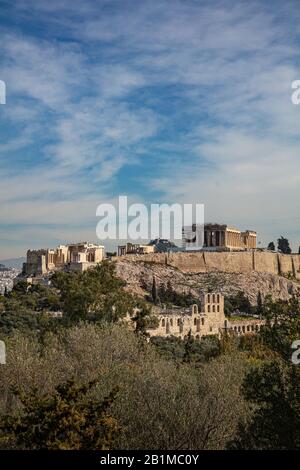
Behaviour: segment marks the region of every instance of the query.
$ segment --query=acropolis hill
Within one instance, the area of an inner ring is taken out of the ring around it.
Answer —
[[[128,290],[142,297],[151,290],[153,280],[155,276],[157,286],[170,283],[175,291],[179,293],[191,293],[196,299],[201,289],[207,292],[218,291],[225,295],[233,295],[242,290],[248,298],[252,305],[256,304],[259,292],[263,298],[270,294],[274,300],[287,300],[293,295],[298,294],[300,287],[300,255],[286,255],[277,253],[257,251],[253,252],[232,252],[164,253],[141,255],[127,255],[114,258],[118,275],[126,281]]]
[[[145,293],[145,284],[149,290],[154,275],[160,285],[170,281],[175,290],[183,292],[196,288],[194,292],[196,296],[200,288],[207,291],[211,291],[217,287],[218,291],[223,294],[233,294],[239,291],[245,292],[251,302],[255,304],[258,293],[264,296],[271,294],[273,298],[286,300],[299,291],[300,271],[300,254],[283,254],[256,248],[257,233],[252,230],[241,230],[227,225],[212,223],[204,225],[204,244],[202,249],[198,251],[184,251],[188,240],[187,233],[183,232],[184,249],[180,249],[168,240],[162,239],[151,240],[147,245],[129,243],[118,247],[118,255],[112,258],[116,265],[119,276],[125,280],[129,288],[142,297]],[[90,268],[105,259],[105,246],[86,242],[60,245],[55,249],[27,250],[27,261],[24,265],[21,277],[29,282],[36,283],[41,282],[57,269],[83,271]]]
[[[300,280],[300,255],[296,254],[289,255],[271,252],[250,251],[252,252],[202,252],[186,253],[152,253],[144,255],[125,255],[121,258],[133,261],[144,261],[174,267],[186,273],[208,273],[217,271],[231,273],[250,273],[254,271],[261,273],[269,273],[275,275],[285,275]]]

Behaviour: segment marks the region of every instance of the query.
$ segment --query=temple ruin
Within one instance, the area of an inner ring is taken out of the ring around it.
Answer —
[[[257,234],[255,231],[251,230],[242,231],[234,227],[229,226],[225,224],[209,223],[204,225],[204,237],[202,249],[206,251],[247,251],[256,249],[257,238]],[[186,247],[189,241],[187,237],[186,227],[183,227],[183,238],[182,236],[183,247]],[[192,224],[192,232],[197,233],[197,224]]]
[[[225,316],[224,309],[224,296],[220,293],[201,293],[200,300],[200,307],[196,304],[184,309],[179,307],[163,308],[157,313],[158,321],[158,326],[155,328],[149,328],[148,333],[150,337],[156,336],[167,337],[174,336],[185,340],[189,334],[199,341],[203,336],[214,335],[220,338],[223,333],[239,335],[254,334],[258,332],[265,322],[259,318],[245,317],[244,319],[231,317],[230,319]]]
[[[74,270],[83,271],[100,262],[104,259],[104,246],[85,242],[64,245],[60,245],[55,249],[28,250],[26,264],[24,262],[22,276],[41,276],[55,270],[66,268],[70,270]]]

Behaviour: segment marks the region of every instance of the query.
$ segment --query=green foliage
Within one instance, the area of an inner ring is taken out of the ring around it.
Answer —
[[[152,289],[151,291],[152,301],[155,305],[158,304],[159,300],[159,297],[157,291],[156,281],[155,276],[153,276]]]
[[[120,324],[99,324],[86,323],[62,329],[58,332],[45,335],[42,344],[37,338],[15,332],[7,341],[7,365],[0,368],[0,416],[28,416],[12,392],[12,386],[21,389],[27,398],[35,387],[38,391],[38,400],[42,401],[43,417],[47,415],[42,397],[47,397],[53,405],[53,397],[57,395],[57,387],[73,379],[76,385],[89,382],[97,379],[97,384],[69,410],[68,415],[72,422],[73,410],[79,410],[79,403],[101,404],[114,388],[118,387],[120,391],[108,410],[121,429],[111,447],[115,449],[164,449],[168,450],[197,449],[221,449],[234,437],[238,420],[249,412],[247,406],[239,391],[247,364],[239,353],[210,359],[209,363],[203,362],[197,367],[192,363],[168,360],[140,335],[135,334]],[[35,448],[38,430],[26,428],[29,433],[26,448]],[[2,448],[15,448],[22,445],[13,433],[10,441],[2,444]],[[44,421],[44,417],[40,423],[43,430],[49,430],[48,424],[56,421]],[[83,440],[77,445],[91,449],[96,445],[91,443],[84,444]],[[67,432],[62,422],[59,428],[62,432]],[[33,410],[41,408],[36,400]],[[54,409],[60,411],[60,407],[55,405]],[[61,441],[66,443],[65,434]]]
[[[266,324],[261,331],[260,336],[264,344],[279,355],[286,361],[290,361],[291,351],[291,344],[300,338],[300,306],[298,297],[293,297],[288,302],[280,301],[274,302],[271,298],[267,298],[264,307],[264,315],[266,319]]]
[[[32,312],[28,311],[18,304],[16,310],[12,309],[12,310],[8,309],[0,314],[0,328],[1,334],[5,336],[11,334],[13,330],[26,331],[29,333],[31,331],[38,330],[39,324],[39,317]],[[14,307],[11,304],[10,307]]]
[[[159,287],[157,296],[160,302],[160,303],[168,305],[174,305],[183,307],[187,307],[193,304],[199,304],[199,301],[193,298],[192,294],[179,293],[174,290],[172,286],[170,281],[165,285],[163,284]]]
[[[284,363],[282,360],[275,360],[271,362],[266,362],[261,366],[253,368],[246,377],[242,389],[245,397],[256,408],[249,424],[239,426],[239,433],[232,447],[238,449],[296,449],[300,450],[300,371],[299,366]]]
[[[58,292],[54,289],[49,289],[49,287],[38,284],[33,285],[29,285],[24,282],[19,282],[14,287],[10,293],[8,293],[6,297],[7,301],[6,305],[8,307],[15,302],[15,305],[20,304],[25,308],[31,311],[40,312],[47,310],[48,311],[54,311],[59,310],[61,306],[60,299]]]
[[[264,307],[261,293],[259,290],[257,297],[257,306],[256,311],[257,309],[257,314],[261,315],[263,313]]]
[[[190,334],[185,340],[175,337],[152,337],[151,340],[152,344],[156,347],[159,353],[164,357],[168,359],[180,362],[184,362],[192,364],[203,363],[215,357],[219,356],[220,352],[220,340],[215,336],[211,335],[203,337],[200,341],[194,339]]]
[[[251,420],[246,423],[240,423],[238,433],[230,447],[237,449],[300,449],[300,367],[291,362],[292,348],[292,343],[300,337],[300,310],[298,298],[293,298],[287,302],[274,302],[269,298],[266,302],[264,307],[267,323],[258,336],[258,340],[265,350],[269,349],[269,353],[267,358],[260,357],[246,375],[243,385],[242,391],[245,398],[253,407],[254,412]],[[251,354],[257,357],[255,348]]]
[[[72,323],[82,320],[95,321],[116,321],[133,311],[135,304],[133,297],[123,289],[127,283],[116,277],[115,272],[115,264],[108,261],[100,264],[95,267],[83,272],[70,272],[72,273],[59,272],[55,273],[52,279],[52,283],[60,292],[62,307],[64,313],[64,317],[67,322]]]
[[[140,300],[136,302],[136,308],[135,313],[132,317],[132,319],[135,323],[135,332],[148,336],[147,329],[152,328],[157,328],[159,321],[157,316],[152,315],[151,308],[145,301]]]
[[[34,331],[40,334],[47,330],[55,329],[57,322],[51,316],[51,312],[59,310],[61,306],[60,299],[57,291],[48,287],[40,285],[34,285],[28,286],[25,282],[20,282],[5,296],[0,296],[0,332],[4,335],[10,335],[14,329],[30,332]]]
[[[53,275],[51,287],[39,285],[29,286],[23,282],[17,284],[8,296],[0,296],[0,331],[5,335],[9,334],[15,329],[26,331],[34,331],[41,336],[47,331],[56,331],[62,327],[68,327],[81,321],[94,322],[116,322],[127,315],[134,316],[137,321],[136,330],[144,332],[153,319],[149,306],[144,302],[137,300],[128,292],[124,288],[126,283],[117,277],[115,273],[115,264],[110,262],[104,262],[83,273],[58,271]],[[50,315],[57,310],[63,313],[63,318],[54,318]]]
[[[278,251],[284,254],[291,254],[291,250],[288,239],[287,239],[282,236],[277,240],[278,246]]]
[[[267,249],[267,250],[271,251],[275,251],[275,245],[273,241],[269,243]]]
[[[17,285],[12,292],[0,297],[0,333],[7,333],[7,364],[0,367],[0,423],[2,448],[101,449],[223,449],[227,446],[236,449],[286,449],[299,448],[300,368],[291,363],[292,342],[300,338],[300,314],[299,299],[295,297],[288,302],[273,302],[269,296],[263,301],[259,292],[257,299],[257,308],[253,308],[243,292],[226,299],[226,314],[239,310],[248,314],[256,312],[267,320],[259,335],[239,337],[224,334],[220,340],[214,336],[203,337],[199,342],[190,335],[184,340],[177,338],[153,338],[148,342],[144,336],[151,322],[157,321],[151,315],[151,305],[136,299],[124,289],[125,283],[116,277],[114,263],[106,262],[84,273],[70,273],[58,272],[53,276],[53,287]],[[169,283],[156,291],[162,302],[186,306],[195,302],[191,295],[176,294]],[[133,333],[120,322],[128,313],[135,319],[137,335]],[[64,319],[51,318],[50,313],[57,310],[64,311]],[[23,392],[12,393],[12,387]],[[118,388],[117,400],[113,391]]]
[[[22,412],[15,415],[8,414],[3,416],[0,422],[0,440],[4,445],[20,449],[77,450],[83,449],[87,450],[91,449],[104,450],[111,449],[116,435],[120,431],[117,422],[109,413],[109,409],[116,397],[116,390],[112,391],[103,401],[99,402],[94,399],[87,398],[88,393],[97,381],[91,381],[81,386],[71,380],[57,386],[53,394],[40,396],[37,389],[32,390],[27,394],[18,390],[14,390],[14,394],[20,401],[22,405]]]
[[[224,307],[224,311],[226,316],[230,316],[233,312],[237,311],[237,310],[243,313],[249,314],[253,313],[253,310],[250,302],[247,296],[246,297],[243,291],[240,291],[236,294],[231,296],[225,297]]]

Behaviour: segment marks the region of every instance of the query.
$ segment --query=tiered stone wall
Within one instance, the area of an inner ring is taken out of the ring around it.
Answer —
[[[141,255],[126,255],[121,258],[136,261],[144,261],[172,266],[184,272],[191,273],[206,273],[216,271],[225,272],[248,273],[253,271],[270,273],[276,275],[291,275],[300,280],[300,255],[285,255],[277,253],[265,252],[260,252],[208,252],[186,253],[173,253],[167,254],[161,253]]]

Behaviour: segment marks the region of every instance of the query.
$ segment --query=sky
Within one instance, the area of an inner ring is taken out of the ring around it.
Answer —
[[[295,251],[300,244],[300,215],[298,210],[300,191],[300,107],[291,103],[292,82],[300,78],[300,12],[297,1],[276,1],[128,0],[0,0],[0,79],[6,83],[6,105],[0,105],[0,259],[24,255],[28,248],[54,247],[61,243],[87,240],[96,242],[96,208],[100,203],[115,202],[119,195],[127,195],[131,202],[158,203],[204,203],[206,222],[218,222],[258,231],[258,240],[262,247],[282,235],[288,237]]]

